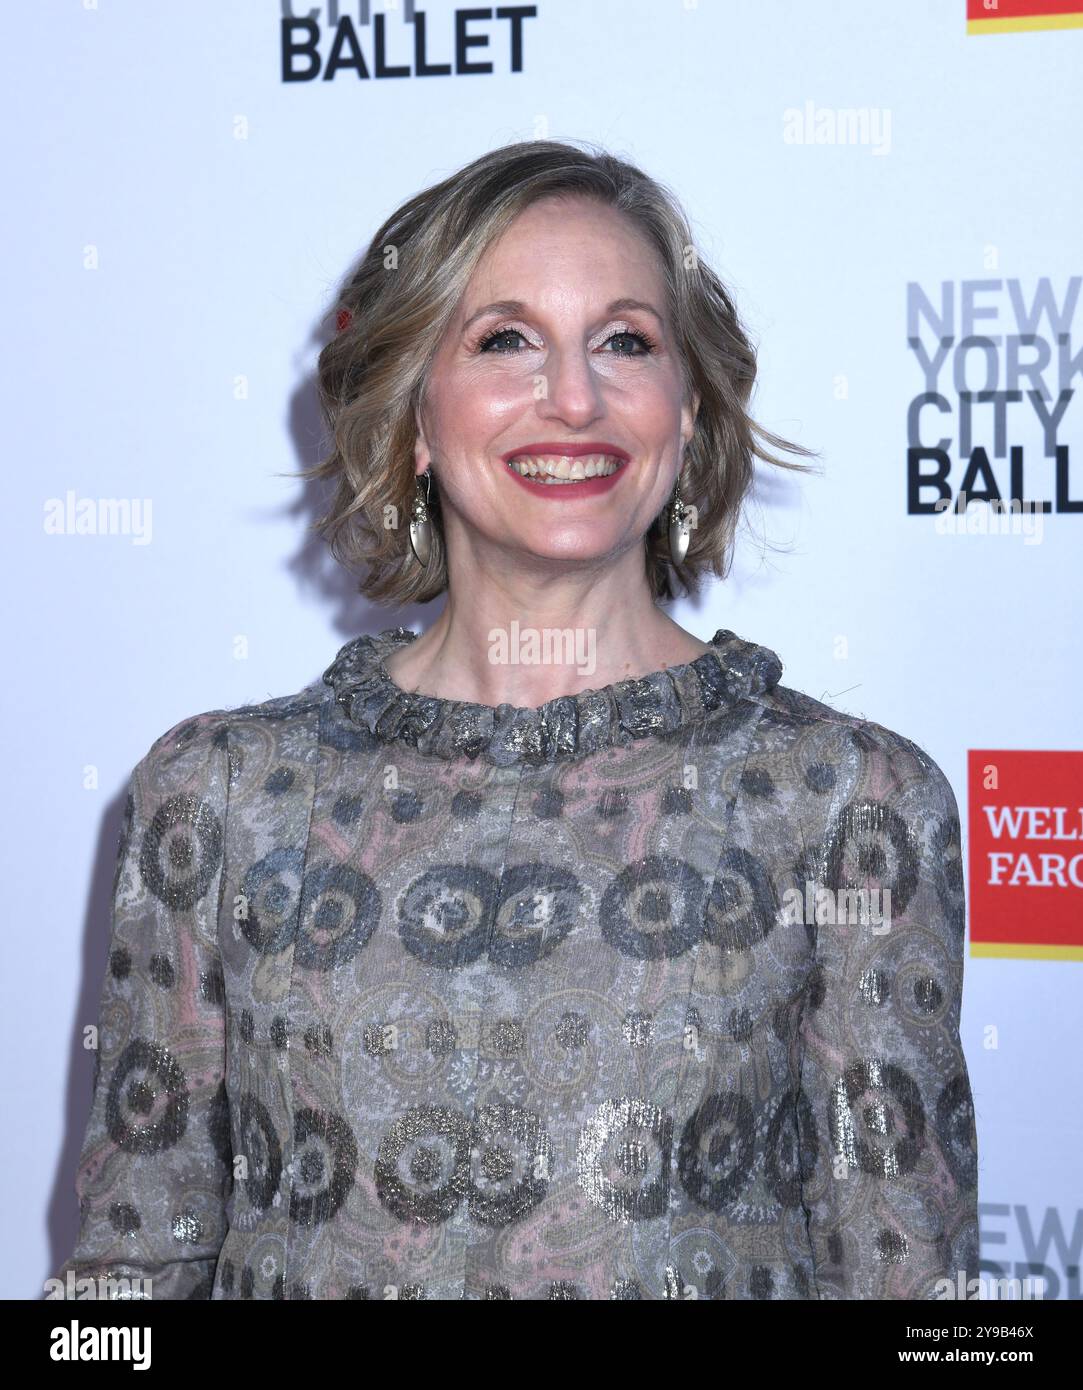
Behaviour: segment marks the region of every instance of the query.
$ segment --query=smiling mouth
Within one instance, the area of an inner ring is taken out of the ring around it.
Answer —
[[[508,462],[506,466],[521,476],[542,486],[572,485],[577,482],[611,475],[624,465],[624,461],[613,456],[602,454],[575,457],[548,455],[544,456],[526,455],[517,456]]]

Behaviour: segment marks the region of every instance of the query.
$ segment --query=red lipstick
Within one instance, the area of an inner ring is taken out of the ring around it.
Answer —
[[[591,497],[609,491],[623,475],[632,457],[627,451],[613,444],[602,441],[585,441],[569,443],[547,441],[530,443],[509,451],[502,455],[506,471],[513,480],[536,496],[566,501],[576,497]],[[603,455],[619,460],[619,466],[609,475],[563,483],[547,483],[522,475],[510,466],[511,459],[523,456],[576,458],[589,455]]]

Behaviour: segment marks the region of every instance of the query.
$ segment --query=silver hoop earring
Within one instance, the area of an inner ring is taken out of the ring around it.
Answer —
[[[685,504],[680,491],[680,478],[678,474],[675,484],[674,493],[668,510],[669,528],[669,546],[672,563],[676,566],[682,564],[686,557],[689,545],[691,529],[689,523],[691,509]]]
[[[431,489],[432,474],[430,469],[425,472],[426,488],[422,493],[420,478],[415,475],[415,494],[409,527],[409,536],[411,548],[418,563],[424,568],[428,566],[432,548],[432,526],[429,516],[429,496]]]

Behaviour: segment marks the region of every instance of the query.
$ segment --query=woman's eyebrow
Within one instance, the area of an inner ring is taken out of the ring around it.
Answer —
[[[523,316],[527,311],[526,302],[519,300],[503,300],[484,305],[476,311],[464,322],[462,331],[466,331],[476,321],[489,315],[512,316]],[[628,297],[622,297],[611,302],[606,308],[605,312],[608,317],[626,310],[641,310],[652,314],[661,323],[665,323],[662,314],[648,302]]]
[[[648,302],[626,297],[615,300],[608,305],[606,311],[607,315],[614,315],[626,310],[642,310],[648,312],[658,319],[659,323],[664,323],[663,315],[652,305]]]

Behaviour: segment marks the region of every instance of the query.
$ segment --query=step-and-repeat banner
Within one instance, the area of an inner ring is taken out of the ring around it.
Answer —
[[[83,1045],[106,971],[111,881],[128,773],[156,737],[187,715],[295,691],[322,671],[348,637],[401,622],[422,627],[434,609],[374,610],[308,530],[324,498],[290,474],[321,455],[313,365],[334,324],[336,285],[385,216],[405,198],[501,143],[534,138],[588,140],[633,160],[673,189],[691,217],[698,248],[728,284],[759,350],[758,420],[820,452],[818,475],[761,474],[731,576],[673,616],[703,637],[724,626],[779,653],[786,684],[907,735],[949,775],[962,813],[970,931],[961,1029],[978,1112],[982,1276],[1043,1280],[1046,1298],[1081,1297],[1080,979],[1083,956],[1083,666],[1079,653],[1083,493],[1081,174],[1083,0],[546,0],[489,7],[438,0],[195,0],[182,6],[131,0],[47,0],[7,11],[5,298],[7,822],[9,902],[3,1031],[6,1083],[4,1297],[35,1298],[70,1249],[76,1226],[74,1172],[89,1108],[93,1058]]]

